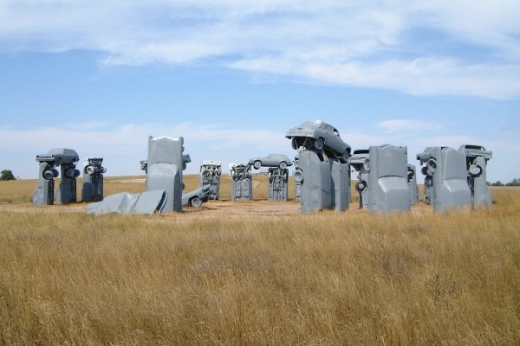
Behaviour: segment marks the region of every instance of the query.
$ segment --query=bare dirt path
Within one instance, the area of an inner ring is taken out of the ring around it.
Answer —
[[[239,217],[248,214],[279,216],[290,215],[300,213],[300,203],[297,201],[290,201],[286,202],[276,201],[255,200],[251,201],[210,201],[197,208],[187,206],[183,208],[183,212],[179,213],[175,212],[161,213],[161,215],[187,218],[214,217]],[[6,211],[24,213],[85,213],[87,204],[82,202],[65,205],[53,205],[37,206],[30,204],[0,205],[0,211]]]
[[[185,221],[201,219],[235,219],[244,218],[265,219],[281,219],[298,217],[302,215],[300,202],[292,200],[285,202],[281,201],[251,200],[227,201],[214,200],[204,203],[200,208],[184,207],[182,213],[174,212],[161,213],[160,217],[166,219],[173,219],[181,221]],[[5,211],[21,213],[85,213],[87,203],[79,203],[64,205],[36,206],[30,204],[6,205],[0,205],[0,211]],[[433,207],[422,204],[412,206],[411,212],[414,216],[433,212]],[[365,210],[360,210],[357,202],[352,202],[345,213],[352,215],[369,212]]]

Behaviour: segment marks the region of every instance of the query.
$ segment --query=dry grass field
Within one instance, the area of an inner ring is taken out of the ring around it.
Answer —
[[[429,206],[415,206],[410,213],[381,216],[358,210],[355,199],[347,212],[326,211],[301,215],[298,202],[265,202],[267,186],[266,177],[254,177],[254,201],[229,201],[230,187],[228,177],[222,177],[222,200],[205,203],[201,208],[186,208],[183,213],[170,213],[152,216],[132,215],[86,216],[84,203],[62,206],[31,206],[31,196],[37,181],[0,182],[0,345],[520,345],[520,189],[493,188],[494,203],[491,209],[454,211],[443,214],[433,213]],[[139,192],[144,190],[143,177],[105,178],[105,196],[122,191]],[[185,176],[187,192],[197,186],[197,176]]]

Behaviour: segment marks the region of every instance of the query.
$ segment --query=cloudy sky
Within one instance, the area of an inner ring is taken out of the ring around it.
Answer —
[[[148,136],[184,137],[186,151],[193,159],[185,172],[196,173],[202,160],[220,160],[227,171],[229,162],[245,162],[251,157],[272,153],[295,154],[285,133],[304,121],[320,119],[337,127],[343,140],[356,149],[388,143],[408,147],[409,162],[419,165],[414,156],[429,146],[449,146],[457,148],[462,144],[479,144],[494,152],[488,166],[488,180],[507,182],[520,177],[520,23],[520,3],[516,0],[357,1],[321,0],[202,1],[198,0],[1,0],[0,5],[0,143],[1,169],[10,169],[22,178],[38,178],[37,155],[59,147],[76,149],[81,159],[91,156],[102,156],[109,175],[141,175],[139,161],[146,158]]]

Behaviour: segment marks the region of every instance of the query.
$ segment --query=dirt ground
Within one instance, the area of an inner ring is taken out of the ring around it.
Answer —
[[[286,202],[280,201],[254,200],[221,201],[216,200],[205,202],[200,208],[188,207],[184,207],[182,213],[174,212],[161,213],[160,217],[185,221],[206,218],[206,219],[231,218],[278,219],[290,218],[302,215],[300,202],[292,200]],[[81,202],[68,205],[35,206],[31,204],[7,205],[1,205],[0,210],[5,211],[24,213],[84,213],[87,205]],[[413,214],[433,213],[433,207],[428,205],[421,204],[412,206],[411,213]],[[369,212],[365,210],[360,210],[357,202],[353,202],[349,205],[349,209],[344,212],[350,215]]]

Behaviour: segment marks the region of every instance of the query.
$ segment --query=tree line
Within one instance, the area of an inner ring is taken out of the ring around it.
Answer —
[[[488,185],[493,186],[520,186],[520,179],[516,178],[514,178],[511,182],[505,183],[505,184],[500,181],[497,181],[493,183],[488,182]]]
[[[0,172],[0,181],[12,180],[16,180],[16,178],[13,174],[11,170],[9,170],[5,169]]]

